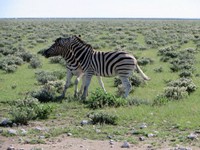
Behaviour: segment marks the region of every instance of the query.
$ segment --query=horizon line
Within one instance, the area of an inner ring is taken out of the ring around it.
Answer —
[[[177,17],[3,17],[1,18],[0,16],[0,19],[147,19],[160,20],[158,19],[164,20],[162,19],[171,20],[200,20],[200,18],[192,18],[184,17],[186,18],[179,17],[175,18]]]

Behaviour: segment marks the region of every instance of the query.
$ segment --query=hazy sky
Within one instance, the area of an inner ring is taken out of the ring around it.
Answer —
[[[65,18],[72,17],[121,17],[142,18],[150,18],[148,17],[155,18],[200,18],[200,0],[0,0],[0,18],[21,17],[67,17]]]

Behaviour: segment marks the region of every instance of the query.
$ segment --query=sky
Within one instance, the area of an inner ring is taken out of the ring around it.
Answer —
[[[200,18],[200,0],[0,0],[0,18],[51,18],[49,17],[56,18],[54,17],[65,18]]]

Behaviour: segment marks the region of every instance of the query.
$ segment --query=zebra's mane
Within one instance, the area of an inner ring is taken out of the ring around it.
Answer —
[[[78,42],[84,45],[89,47],[89,48],[93,49],[91,45],[87,43],[75,35],[76,36],[73,36]]]

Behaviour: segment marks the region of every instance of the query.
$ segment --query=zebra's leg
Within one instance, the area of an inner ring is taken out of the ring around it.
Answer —
[[[67,69],[67,75],[66,84],[65,84],[63,92],[59,98],[62,99],[65,97],[65,92],[66,94],[67,89],[71,84],[71,80],[73,76],[72,72],[71,71]]]
[[[75,81],[75,86],[74,97],[77,97],[78,95],[78,84],[83,75],[83,73],[80,73],[77,77]]]
[[[85,81],[84,90],[82,95],[82,99],[85,100],[88,92],[88,88],[90,84],[92,76],[91,75],[87,75],[86,73]]]
[[[128,78],[129,77],[120,77],[120,78],[125,89],[125,92],[124,97],[126,98],[131,90],[132,87]]]
[[[105,88],[104,85],[104,84],[101,77],[99,76],[97,76],[98,81],[100,85],[101,86],[105,93],[107,93]]]
[[[84,74],[82,77],[82,83],[81,88],[79,92],[79,94],[82,94],[84,89],[86,79],[86,75]]]

